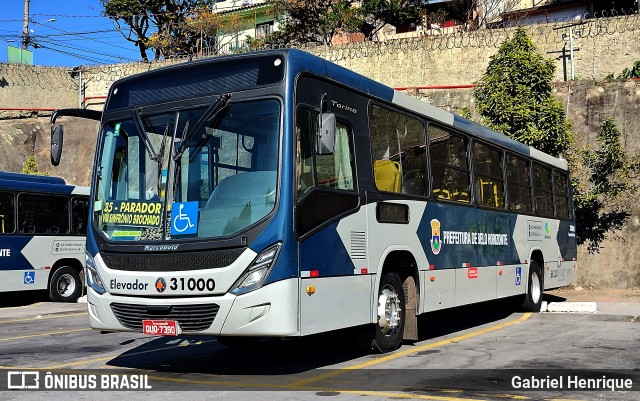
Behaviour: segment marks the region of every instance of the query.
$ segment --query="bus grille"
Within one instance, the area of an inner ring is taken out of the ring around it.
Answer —
[[[148,253],[144,254],[118,254],[103,252],[101,254],[103,260],[107,267],[111,269],[125,271],[142,271],[159,272],[182,271],[188,271],[208,269],[224,267],[231,265],[243,252],[244,248],[231,250],[221,251],[213,251],[193,253],[157,254]]]
[[[204,330],[210,327],[214,320],[219,309],[219,305],[215,304],[179,305],[165,305],[159,306],[137,305],[117,303],[112,303],[111,308],[117,318],[124,327],[135,330],[142,331],[142,320],[173,320],[178,322],[183,332],[194,332]]]

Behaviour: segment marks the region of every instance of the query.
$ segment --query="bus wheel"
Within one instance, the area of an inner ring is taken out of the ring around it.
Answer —
[[[405,297],[402,285],[402,281],[397,273],[391,272],[385,274],[382,278],[379,286],[378,299],[378,322],[375,326],[375,338],[372,345],[381,352],[384,353],[392,351],[400,347],[403,337],[405,321]]]
[[[78,272],[73,267],[65,266],[54,271],[50,279],[49,286],[49,296],[52,301],[63,302],[76,302],[78,299],[82,291],[82,283]]]
[[[532,260],[529,268],[529,272],[527,288],[528,290],[525,295],[522,307],[525,311],[532,312],[539,312],[541,308],[543,293],[543,277],[541,268],[535,260]]]

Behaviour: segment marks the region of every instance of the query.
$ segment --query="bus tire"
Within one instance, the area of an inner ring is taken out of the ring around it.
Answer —
[[[544,285],[544,276],[542,275],[542,271],[536,260],[532,260],[530,264],[527,285],[527,292],[524,297],[524,301],[522,305],[522,310],[529,312],[540,312],[542,302]]]
[[[405,296],[400,276],[394,272],[389,272],[384,275],[380,281],[378,293],[378,304],[377,308],[378,321],[375,325],[375,335],[372,346],[382,353],[385,353],[393,351],[400,347],[403,339],[405,320]]]
[[[82,291],[82,284],[78,270],[68,266],[63,266],[63,267],[56,269],[50,278],[49,285],[49,296],[52,301],[61,302],[76,302],[80,296]]]

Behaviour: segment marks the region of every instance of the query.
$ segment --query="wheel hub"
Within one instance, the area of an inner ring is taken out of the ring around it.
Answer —
[[[378,323],[382,330],[383,334],[389,334],[400,327],[401,315],[401,306],[398,294],[388,288],[384,288],[379,296],[378,307]]]
[[[75,291],[75,283],[72,276],[68,274],[64,274],[59,278],[58,283],[58,293],[64,296],[68,296]]]
[[[539,302],[542,293],[540,279],[537,273],[533,272],[531,276],[532,283],[531,284],[531,297],[532,301],[536,304]]]

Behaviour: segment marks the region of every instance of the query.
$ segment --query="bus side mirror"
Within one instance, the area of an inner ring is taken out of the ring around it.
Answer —
[[[51,128],[51,164],[54,166],[58,166],[60,162],[61,158],[63,143],[63,139],[64,129],[62,125],[59,125]]]
[[[319,155],[329,155],[334,153],[336,132],[336,118],[334,113],[322,113],[320,116],[320,121],[316,144],[316,153]]]

